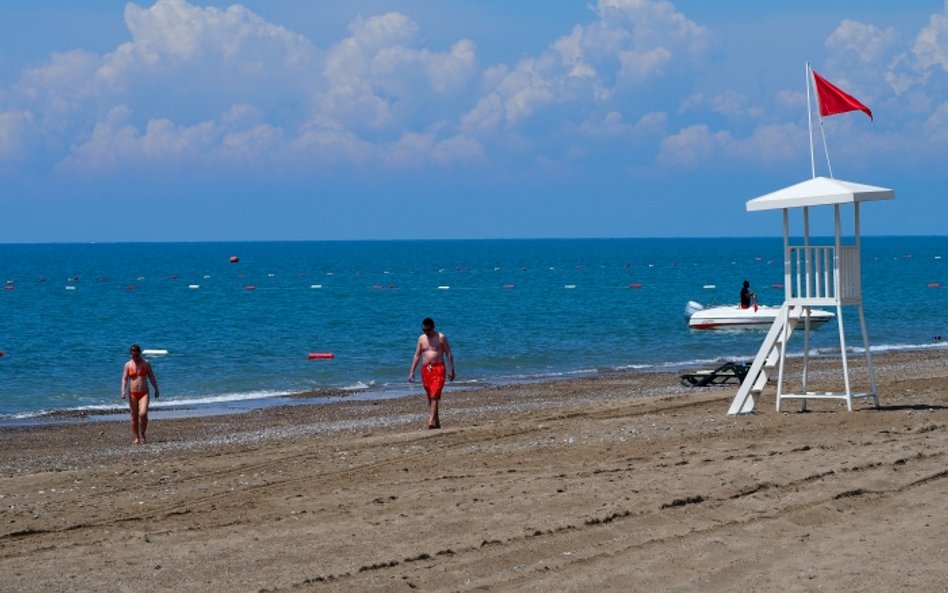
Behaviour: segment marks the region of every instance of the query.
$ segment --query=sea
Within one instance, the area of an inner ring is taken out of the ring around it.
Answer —
[[[683,311],[688,301],[710,304],[736,304],[742,281],[748,279],[762,304],[779,305],[783,300],[782,238],[440,240],[283,242],[0,244],[0,426],[114,417],[127,410],[120,396],[121,371],[132,342],[160,353],[148,355],[160,383],[161,399],[151,402],[154,415],[195,416],[348,398],[377,399],[420,396],[421,387],[406,380],[422,319],[429,316],[448,338],[456,358],[457,378],[446,391],[622,372],[697,368],[728,360],[752,360],[764,334],[689,330]],[[899,350],[946,350],[948,331],[948,237],[872,237],[862,237],[863,304],[872,353]],[[812,355],[839,355],[836,324],[828,324],[812,334]],[[858,315],[843,308],[848,346],[861,350]],[[832,239],[813,239],[812,244],[832,245]]]

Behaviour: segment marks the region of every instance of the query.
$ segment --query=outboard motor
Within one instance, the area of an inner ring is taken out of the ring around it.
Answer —
[[[690,318],[693,314],[704,309],[704,306],[697,302],[693,301],[689,301],[686,305],[684,310],[684,314],[686,318]]]

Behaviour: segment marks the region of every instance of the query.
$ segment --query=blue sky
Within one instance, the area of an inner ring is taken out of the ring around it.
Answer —
[[[733,1],[363,0],[320,2],[302,0],[85,2],[6,0],[0,22],[0,242],[275,240],[588,237],[764,236],[782,232],[774,213],[746,213],[745,201],[810,177],[804,62],[873,109],[875,122],[858,112],[829,117],[824,123],[835,177],[895,189],[895,201],[867,204],[861,215],[864,234],[946,234],[948,189],[948,1],[829,0],[786,2]],[[819,158],[817,174],[828,174]]]

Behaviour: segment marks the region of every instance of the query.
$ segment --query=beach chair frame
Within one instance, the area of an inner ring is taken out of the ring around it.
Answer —
[[[744,380],[750,368],[750,363],[744,362],[741,363],[729,361],[712,370],[702,370],[685,373],[680,376],[680,383],[687,387],[701,387],[713,385],[722,385],[733,381],[739,384]]]

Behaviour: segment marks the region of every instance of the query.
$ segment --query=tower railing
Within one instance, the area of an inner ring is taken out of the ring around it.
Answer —
[[[827,306],[861,303],[861,277],[858,247],[854,246],[806,246],[792,245],[787,247],[785,258],[785,285],[786,301],[792,305]]]

